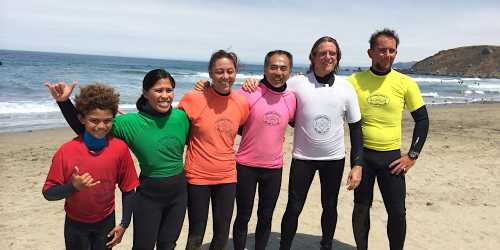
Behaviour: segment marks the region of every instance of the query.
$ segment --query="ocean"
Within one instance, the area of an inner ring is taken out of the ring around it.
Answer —
[[[158,68],[163,68],[169,71],[176,81],[175,97],[174,102],[178,102],[185,92],[191,89],[195,81],[201,79],[208,79],[207,62],[103,56],[21,51],[0,50],[0,132],[26,131],[31,130],[66,126],[63,118],[44,84],[45,81],[55,82],[62,81],[70,82],[75,79],[82,85],[95,82],[100,82],[113,86],[119,91],[121,100],[120,109],[125,112],[135,111],[135,103],[141,92],[143,76],[150,70]],[[440,104],[463,103],[491,101],[500,101],[500,79],[465,78],[418,75],[411,75],[418,83],[427,104]],[[238,88],[244,80],[251,77],[261,79],[263,65],[242,64],[234,87]],[[346,77],[359,67],[343,67],[339,77]],[[299,65],[294,67],[293,72],[307,72],[307,65]]]

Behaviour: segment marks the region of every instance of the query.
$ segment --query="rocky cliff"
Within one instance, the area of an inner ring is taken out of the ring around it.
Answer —
[[[419,74],[446,75],[449,76],[475,77],[492,78],[500,78],[500,46],[469,46],[467,47],[462,47],[441,51],[434,55],[416,63],[416,64],[411,67],[410,71]]]

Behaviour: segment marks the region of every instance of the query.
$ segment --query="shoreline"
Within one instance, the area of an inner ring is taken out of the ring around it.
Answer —
[[[454,102],[432,103],[426,103],[426,105],[429,109],[432,108],[450,107],[457,106],[492,105],[500,104],[500,100],[477,100],[479,101],[463,102]],[[59,125],[47,127],[37,128],[25,128],[10,130],[4,130],[0,126],[0,134],[17,133],[27,133],[41,131],[56,129],[61,129],[68,128],[67,124],[62,116],[59,111],[53,113],[59,115],[62,123],[59,123]],[[125,113],[131,112],[135,112],[137,111],[127,108],[125,109],[121,109],[121,111],[125,111]],[[177,103],[179,102],[174,102]]]

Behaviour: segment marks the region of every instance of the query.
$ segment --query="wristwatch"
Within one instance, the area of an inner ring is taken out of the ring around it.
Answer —
[[[417,160],[419,155],[419,152],[413,151],[409,151],[408,153],[408,157],[412,160]]]

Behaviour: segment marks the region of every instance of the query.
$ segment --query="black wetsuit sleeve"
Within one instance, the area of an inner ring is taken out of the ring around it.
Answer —
[[[67,101],[61,102],[57,102],[58,105],[67,123],[68,123],[75,133],[79,135],[84,133],[85,128],[83,124],[82,124],[78,118],[78,112],[77,110],[70,100],[68,99]]]
[[[358,122],[353,123],[349,123],[350,140],[351,146],[350,159],[352,168],[355,165],[364,166],[363,153],[363,149],[362,128],[362,123],[360,119]]]
[[[63,199],[68,197],[75,192],[77,192],[77,189],[73,186],[74,185],[70,182],[63,185],[57,185],[50,188],[43,192],[43,195],[47,201],[54,201]]]
[[[120,224],[123,228],[127,228],[129,225],[131,221],[132,214],[134,201],[135,195],[135,190],[131,190],[131,191],[123,193],[122,194],[122,219]]]
[[[427,110],[425,106],[422,106],[422,107],[412,112],[411,113],[412,116],[415,122],[415,126],[413,131],[412,142],[411,146],[410,147],[410,151],[414,151],[415,152],[420,153],[423,147],[426,140],[429,128],[429,119]]]

